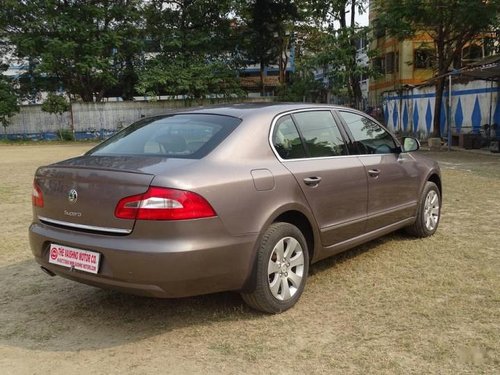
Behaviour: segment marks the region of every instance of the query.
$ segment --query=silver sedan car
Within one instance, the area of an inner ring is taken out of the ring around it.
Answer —
[[[440,216],[442,187],[438,164],[416,152],[419,147],[417,139],[404,138],[401,142],[372,118],[356,110],[335,106],[303,104],[243,104],[183,111],[142,120],[129,126],[82,156],[41,167],[36,172],[33,187],[33,221],[30,227],[30,245],[35,258],[45,272],[94,286],[154,297],[181,297],[229,290],[238,291],[249,305],[264,312],[277,313],[288,309],[296,303],[304,290],[310,264],[401,228],[418,237],[430,236],[437,230]]]

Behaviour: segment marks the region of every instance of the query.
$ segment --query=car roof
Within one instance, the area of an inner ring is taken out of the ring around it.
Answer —
[[[238,104],[230,104],[201,107],[197,107],[184,109],[176,113],[189,113],[226,115],[243,119],[249,117],[256,115],[268,115],[273,116],[285,112],[296,110],[318,108],[339,109],[345,107],[336,106],[325,104],[301,103],[240,103]]]

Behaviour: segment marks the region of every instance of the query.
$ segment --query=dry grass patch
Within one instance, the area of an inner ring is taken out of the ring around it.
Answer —
[[[50,278],[41,272],[31,257],[27,237],[27,227],[31,219],[30,191],[33,173],[38,165],[80,154],[91,146],[87,145],[48,145],[10,146],[0,145],[0,226],[3,232],[0,247],[0,282],[3,288],[0,300],[0,370],[2,374],[63,373],[121,373],[260,374],[268,371],[277,374],[306,373],[428,373],[445,374],[468,373],[497,373],[500,369],[500,275],[498,218],[500,210],[500,158],[455,152],[431,155],[442,161],[444,184],[444,205],[442,221],[436,236],[423,240],[410,238],[398,232],[312,266],[309,281],[301,300],[295,308],[277,316],[262,315],[247,308],[236,293],[228,293],[174,300],[155,300],[95,289],[60,278]]]

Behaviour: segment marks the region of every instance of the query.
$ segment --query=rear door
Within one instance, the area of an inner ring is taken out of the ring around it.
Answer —
[[[324,246],[330,246],[361,234],[364,230],[367,208],[367,180],[364,167],[360,160],[355,156],[348,155],[345,139],[329,110],[311,110],[297,112],[280,117],[275,124],[272,137],[274,147],[278,154],[283,165],[292,173],[303,192],[315,217],[321,232],[321,239]]]
[[[418,189],[418,171],[415,160],[409,155],[401,152],[401,149],[389,132],[377,123],[369,118],[358,113],[345,110],[338,111],[352,137],[360,161],[363,163],[368,181],[368,211],[367,232],[381,228],[398,222],[414,215],[417,203]]]

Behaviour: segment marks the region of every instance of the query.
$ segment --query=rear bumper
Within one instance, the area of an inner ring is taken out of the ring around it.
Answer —
[[[249,234],[241,236],[232,236],[226,233],[217,217],[198,221],[174,223],[157,222],[142,228],[138,224],[130,236],[113,236],[80,232],[59,228],[36,222],[31,225],[29,233],[30,245],[35,258],[40,265],[58,275],[75,281],[102,288],[113,289],[132,294],[166,298],[183,297],[232,290],[242,290],[251,272],[254,258],[254,245],[258,234]],[[49,263],[49,248],[51,243],[99,252],[101,256],[99,271],[96,275]],[[152,225],[164,229],[156,228],[148,228]]]

